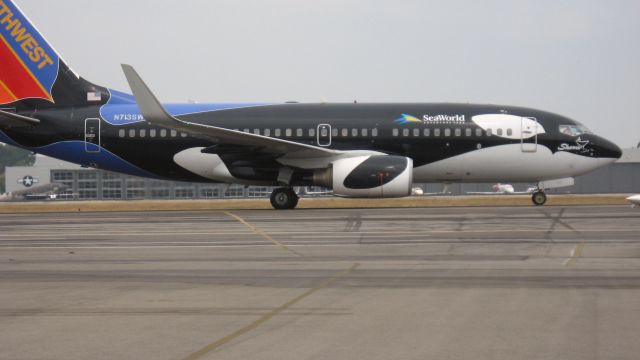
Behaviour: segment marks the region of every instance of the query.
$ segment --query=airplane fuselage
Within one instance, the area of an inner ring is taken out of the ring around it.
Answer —
[[[561,132],[561,127],[581,128],[580,124],[563,116],[527,108],[490,105],[456,104],[284,104],[201,104],[165,105],[180,120],[257,134],[335,150],[358,151],[408,157],[414,160],[413,182],[452,182],[507,181],[529,182],[575,176],[588,172],[619,157],[619,149],[612,143],[590,132],[568,134]],[[24,113],[28,116],[36,114],[42,122],[38,127],[6,130],[0,136],[0,140],[38,152],[89,167],[172,180],[203,182],[234,181],[240,183],[277,185],[278,169],[284,165],[293,168],[298,174],[292,178],[292,185],[312,185],[305,173],[313,169],[313,162],[247,155],[247,146],[219,146],[183,133],[154,126],[145,121],[134,103],[114,104],[108,103],[101,106],[48,110]],[[209,178],[191,171],[175,159],[176,155],[194,147],[219,156],[234,179]]]

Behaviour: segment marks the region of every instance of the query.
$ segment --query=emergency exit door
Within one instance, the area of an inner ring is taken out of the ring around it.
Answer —
[[[522,152],[536,152],[537,150],[538,123],[536,118],[528,117],[521,117],[521,146]]]
[[[327,124],[319,124],[317,130],[317,142],[318,146],[320,146],[327,147],[331,145],[332,141],[332,132],[331,125]]]

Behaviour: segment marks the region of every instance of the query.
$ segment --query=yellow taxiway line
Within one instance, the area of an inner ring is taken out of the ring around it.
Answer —
[[[274,309],[270,312],[248,325],[229,334],[218,340],[209,344],[185,358],[185,360],[196,360],[200,359],[211,352],[239,337],[253,330],[299,302],[320,290],[332,284],[343,277],[354,271],[359,265],[358,263],[354,263],[350,268],[341,271],[334,275],[327,278],[314,287],[308,290],[302,294]]]

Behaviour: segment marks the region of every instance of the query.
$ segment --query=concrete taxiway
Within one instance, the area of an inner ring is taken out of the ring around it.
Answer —
[[[585,206],[581,207],[512,207],[397,209],[249,210],[182,212],[143,212],[16,214],[0,215],[0,359],[638,359],[640,347],[640,212],[625,206]]]

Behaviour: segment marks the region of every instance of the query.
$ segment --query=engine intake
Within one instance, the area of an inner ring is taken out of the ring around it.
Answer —
[[[381,198],[403,197],[410,196],[413,176],[413,161],[409,157],[376,155],[374,156],[363,156],[341,159],[332,163],[332,168],[315,174],[314,181],[317,185],[332,187],[335,195],[346,197]]]

